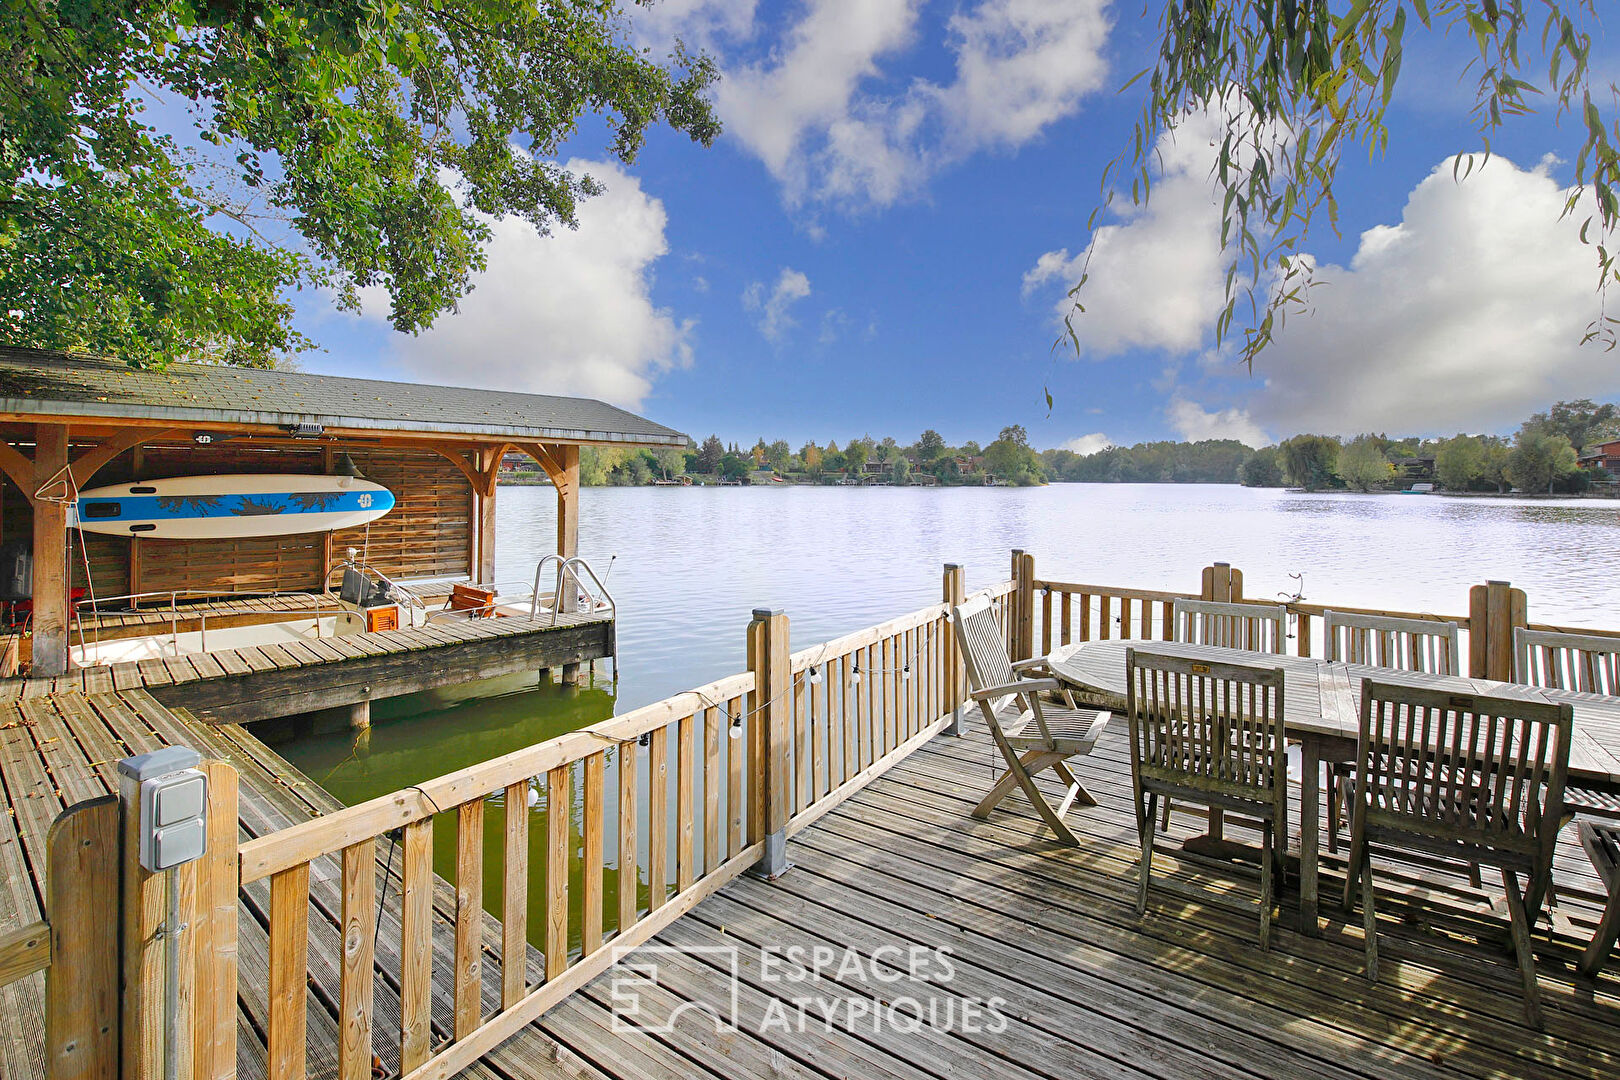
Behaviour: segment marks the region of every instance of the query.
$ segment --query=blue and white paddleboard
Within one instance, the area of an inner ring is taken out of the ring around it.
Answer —
[[[173,478],[101,487],[80,492],[71,524],[87,532],[164,539],[216,539],[275,536],[328,531],[360,526],[383,516],[396,505],[392,492],[377,483],[349,476],[280,474],[238,474]]]

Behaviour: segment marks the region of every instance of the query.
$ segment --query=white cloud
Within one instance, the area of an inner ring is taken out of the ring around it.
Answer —
[[[759,329],[768,340],[778,343],[796,323],[791,314],[791,305],[811,295],[809,279],[804,273],[784,266],[768,295],[763,282],[753,282],[744,291],[742,301],[745,309],[760,312]]]
[[[1219,239],[1219,207],[1209,176],[1222,129],[1219,118],[1202,114],[1161,137],[1157,148],[1163,171],[1146,206],[1126,206],[1120,213],[1121,222],[1096,229],[1089,269],[1085,264],[1085,252],[1072,256],[1066,248],[1043,253],[1022,278],[1025,295],[1055,284],[1062,287],[1053,303],[1059,319],[1070,314],[1074,305],[1067,293],[1085,271],[1089,274],[1081,300],[1087,309],[1071,321],[1085,354],[1101,358],[1138,347],[1183,352],[1199,347],[1224,301],[1223,268]]]
[[[807,0],[802,15],[759,61],[721,62],[726,72],[716,92],[717,107],[729,133],[756,155],[781,185],[789,205],[823,200],[849,206],[888,205],[912,195],[937,170],[985,148],[1016,149],[1079,108],[1080,98],[1100,87],[1108,69],[1101,52],[1107,37],[1106,0],[983,0],[947,20],[945,43],[955,60],[953,80],[943,84],[920,78],[896,89],[884,64],[917,44],[919,0]],[[691,20],[700,33],[706,24],[701,4]]]
[[[1071,451],[1082,456],[1086,456],[1097,453],[1110,448],[1115,444],[1102,432],[1095,432],[1073,438],[1060,445],[1059,449]]]
[[[824,312],[821,319],[818,340],[821,344],[832,344],[847,333],[851,325],[851,321],[848,315],[840,308],[832,308]]]
[[[667,251],[665,207],[615,164],[573,160],[565,167],[597,178],[607,190],[577,205],[578,229],[559,228],[543,237],[521,218],[493,221],[487,267],[455,312],[442,315],[429,330],[395,344],[402,362],[418,377],[444,383],[596,397],[630,408],[639,407],[658,373],[690,363],[693,323],[654,305],[650,296],[652,266]],[[386,311],[385,304],[367,305],[368,311]]]
[[[1560,221],[1567,193],[1547,172],[1548,164],[1527,170],[1495,156],[1461,183],[1453,179],[1451,159],[1441,162],[1409,195],[1399,224],[1367,229],[1348,268],[1320,265],[1311,315],[1291,317],[1277,343],[1258,357],[1255,374],[1264,379],[1249,407],[1259,421],[1276,430],[1350,434],[1370,430],[1442,434],[1463,430],[1502,430],[1558,399],[1620,394],[1620,364],[1600,347],[1578,344],[1598,310],[1596,252],[1578,241],[1584,210]]]
[[[757,0],[662,0],[655,4],[635,7],[630,15],[637,42],[658,52],[668,51],[678,36],[689,45],[713,51],[723,39],[744,39],[753,32]]]
[[[1234,407],[1219,411],[1208,411],[1194,402],[1178,396],[1172,399],[1166,410],[1166,419],[1184,441],[1193,442],[1218,439],[1233,439],[1255,448],[1268,445],[1273,441],[1251,417],[1248,411]]]

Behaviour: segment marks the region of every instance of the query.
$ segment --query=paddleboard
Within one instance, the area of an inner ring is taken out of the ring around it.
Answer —
[[[236,474],[173,478],[100,487],[81,492],[69,524],[88,532],[162,539],[214,539],[275,536],[329,531],[360,526],[383,516],[396,505],[392,492],[377,483],[349,476],[283,474]]]

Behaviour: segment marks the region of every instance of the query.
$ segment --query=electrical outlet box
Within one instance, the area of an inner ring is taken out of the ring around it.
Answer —
[[[164,871],[197,859],[206,851],[207,778],[197,767],[201,761],[196,752],[182,746],[171,746],[118,762],[120,785],[127,812],[138,812],[139,859],[142,866],[152,872]]]

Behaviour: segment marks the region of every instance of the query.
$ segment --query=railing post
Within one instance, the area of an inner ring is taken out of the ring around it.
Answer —
[[[1243,576],[1241,570],[1234,570],[1229,563],[1217,562],[1202,571],[1201,588],[1201,599],[1206,601],[1223,602],[1236,602],[1242,600],[1243,586]]]
[[[119,1075],[119,925],[114,913],[109,913],[108,898],[117,896],[122,846],[122,810],[118,798],[108,795],[67,808],[52,825],[47,839],[46,914],[50,924],[51,964],[46,973],[45,1025],[47,1073],[51,1080],[115,1080]]]
[[[1012,660],[1030,659],[1033,654],[1033,628],[1034,606],[1033,592],[1034,572],[1034,557],[1017,548],[1013,552],[1013,573],[1016,602],[1014,607]]]
[[[196,954],[195,918],[198,859],[155,874],[140,864],[142,763],[157,755],[187,748],[169,746],[153,754],[119,761],[120,798],[123,814],[122,962],[121,1051],[121,1080],[156,1080],[166,1074],[166,1058],[172,1058],[178,1080],[192,1080]]]
[[[776,878],[789,868],[785,852],[787,820],[790,815],[793,786],[789,760],[791,733],[789,729],[791,674],[789,620],[783,612],[755,608],[748,630],[748,666],[755,675],[755,688],[750,702],[755,721],[749,733],[750,843],[763,841],[766,849],[753,871],[767,878]]]
[[[237,1070],[236,1018],[238,987],[238,777],[235,768],[223,762],[205,762],[200,767],[207,777],[207,849],[197,864],[197,897],[194,939],[196,959],[193,1080],[234,1080]]]
[[[964,672],[951,611],[946,615],[945,667],[943,682],[946,697],[945,704],[952,717],[950,724],[943,730],[945,734],[959,736],[963,735],[963,694]],[[952,610],[965,600],[965,572],[959,564],[945,564],[943,576],[943,602]]]
[[[1513,588],[1507,581],[1490,581],[1470,588],[1469,636],[1470,677],[1510,682],[1514,675],[1514,659],[1513,642],[1514,631],[1527,625],[1527,598],[1523,590]]]

